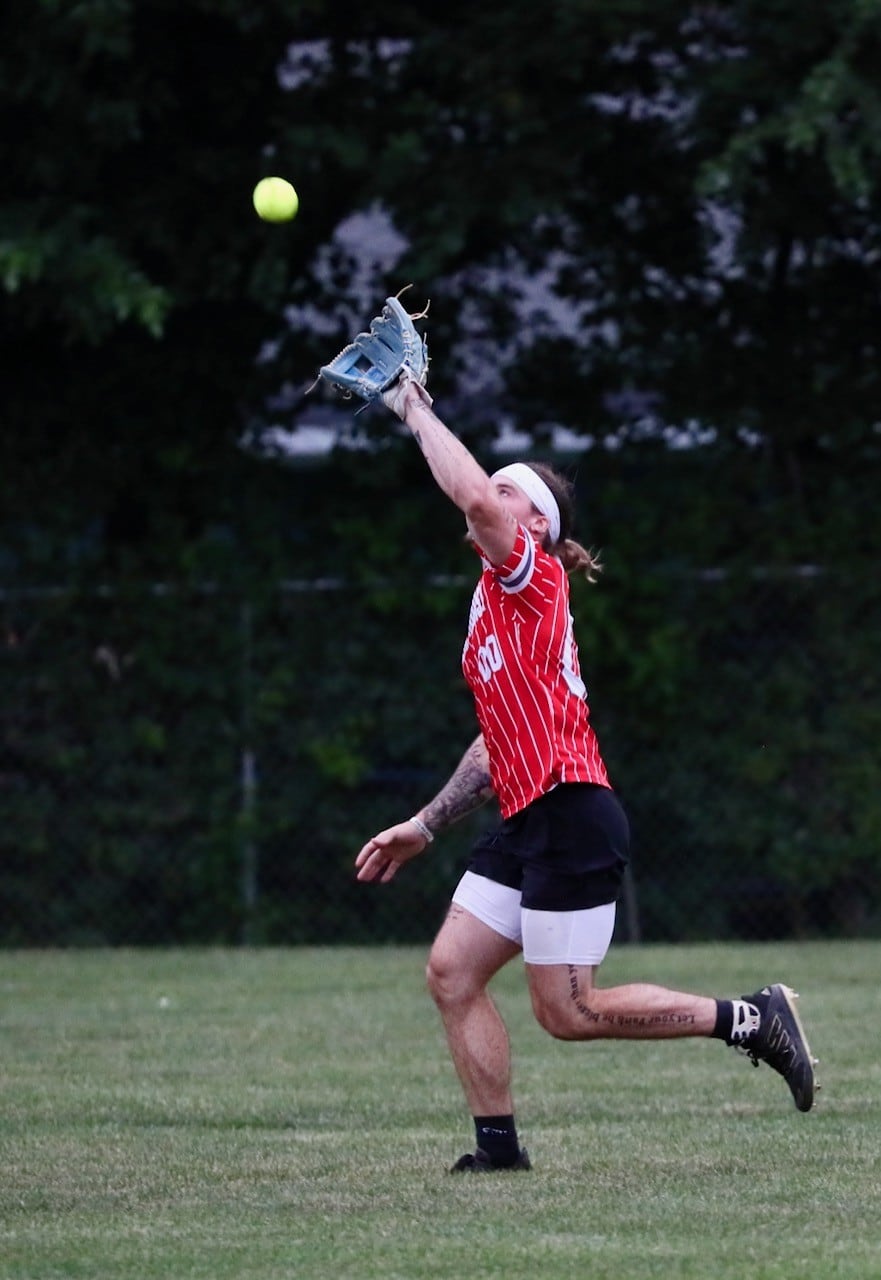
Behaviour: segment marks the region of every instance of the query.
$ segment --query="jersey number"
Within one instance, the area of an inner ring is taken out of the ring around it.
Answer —
[[[489,634],[484,644],[477,649],[477,661],[480,674],[484,682],[488,682],[492,677],[494,673],[500,670],[503,664],[502,655],[495,634]]]

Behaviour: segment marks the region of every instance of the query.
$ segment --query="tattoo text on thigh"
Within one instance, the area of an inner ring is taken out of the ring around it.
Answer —
[[[600,1022],[600,1015],[589,1007],[582,999],[579,991],[577,966],[568,965],[570,995],[577,1011],[590,1022]]]

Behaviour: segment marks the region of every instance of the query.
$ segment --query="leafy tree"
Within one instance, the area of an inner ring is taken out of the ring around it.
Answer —
[[[5,356],[0,566],[3,576],[3,788],[7,869],[20,923],[28,896],[74,918],[58,889],[62,857],[74,859],[76,890],[109,908],[114,893],[167,869],[156,936],[237,936],[239,906],[228,890],[244,826],[233,779],[244,742],[279,764],[279,791],[260,795],[259,832],[267,885],[279,888],[265,936],[285,936],[298,871],[289,858],[307,831],[319,857],[335,868],[396,779],[416,789],[454,763],[471,718],[453,667],[411,702],[395,679],[458,632],[459,594],[413,590],[432,573],[459,580],[459,523],[382,415],[354,416],[305,391],[320,364],[389,292],[412,280],[420,304],[431,295],[432,385],[447,416],[485,458],[503,426],[521,426],[544,451],[557,424],[590,431],[598,446],[577,463],[587,537],[605,548],[608,579],[576,604],[610,755],[643,833],[661,812],[677,848],[705,849],[728,876],[757,858],[791,897],[832,891],[830,876],[862,884],[879,817],[863,761],[873,737],[875,598],[854,586],[877,561],[879,254],[879,0],[662,5],[644,0],[446,3],[442,16],[387,0],[348,13],[322,0],[9,0],[1,12],[0,335]],[[342,451],[315,471],[287,470],[241,449],[243,431],[324,419],[373,447]],[[273,228],[255,218],[249,192],[267,171],[290,177],[302,196],[296,222]],[[358,596],[358,626],[340,603],[278,603],[278,585],[341,577]],[[240,618],[261,619],[250,721],[240,699]],[[781,573],[781,622],[796,639],[774,649],[767,598],[752,591],[755,573]],[[799,595],[792,566],[847,572],[837,595]],[[703,919],[685,890],[699,882],[688,865],[654,918]],[[87,584],[54,608],[14,589],[50,581]],[[104,684],[91,654],[133,654],[129,680]],[[694,740],[653,792],[658,752]],[[834,708],[815,697],[824,668],[834,672]],[[767,701],[732,726],[728,709],[758,695]],[[719,572],[734,587],[711,598],[697,588]],[[363,899],[345,898],[348,927],[362,929]],[[408,936],[425,922],[415,885]],[[155,602],[188,585],[187,607]],[[772,723],[775,751],[752,749]]]
[[[873,0],[716,6],[598,3],[448,5],[443,22],[410,6],[387,2],[357,11],[341,30],[332,4],[134,0],[11,0],[0,19],[0,90],[7,126],[1,146],[8,193],[0,205],[0,321],[9,372],[3,474],[16,477],[13,536],[23,554],[21,522],[50,491],[59,496],[39,523],[59,523],[79,556],[142,557],[154,570],[185,546],[198,561],[219,522],[232,520],[245,469],[235,442],[270,390],[286,386],[292,423],[316,411],[302,396],[319,362],[385,292],[411,279],[434,300],[432,331],[436,387],[457,399],[463,430],[495,431],[500,414],[537,433],[553,421],[602,432],[700,424],[736,440],[747,431],[794,458],[832,450],[841,465],[876,450],[878,296],[879,7]],[[267,228],[254,217],[249,198],[255,178],[280,169],[301,189],[301,214],[290,228]],[[407,246],[391,265],[368,240],[353,253],[334,233],[349,215],[383,208]],[[364,256],[380,261],[379,273],[358,271]],[[273,339],[277,360],[255,360]],[[279,329],[284,306],[295,327]]]
[[[282,92],[275,72],[302,6],[156,2],[40,0],[4,6],[0,31],[0,89],[7,126],[1,145],[8,194],[0,206],[1,321],[8,376],[2,466],[16,484],[7,491],[7,538],[24,558],[56,574],[58,550],[88,565],[107,559],[117,571],[133,561],[148,572],[179,571],[234,513],[242,461],[236,446],[244,401],[262,385],[256,358],[270,318],[284,305],[290,275],[303,269],[324,233],[307,208],[294,236],[259,223],[250,204],[250,189],[265,170]],[[332,224],[342,208],[322,211]]]

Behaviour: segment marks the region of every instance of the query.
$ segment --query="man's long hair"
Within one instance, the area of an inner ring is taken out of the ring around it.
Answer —
[[[529,461],[527,465],[545,482],[556,500],[560,514],[560,537],[556,544],[551,545],[548,536],[545,540],[545,549],[560,559],[567,573],[582,572],[589,582],[595,582],[603,567],[597,554],[588,550],[572,537],[575,521],[575,489],[571,481],[547,463]]]

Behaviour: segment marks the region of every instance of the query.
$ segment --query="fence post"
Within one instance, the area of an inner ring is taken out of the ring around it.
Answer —
[[[641,929],[637,897],[636,885],[631,864],[628,864],[625,870],[622,887],[621,902],[624,925],[623,931],[624,935],[623,941],[636,944],[641,941]]]
[[[257,763],[253,746],[252,681],[252,607],[249,601],[243,601],[240,618],[242,659],[241,678],[241,705],[242,737],[240,755],[240,799],[242,932],[241,941],[245,947],[254,942],[254,926],[258,897],[258,855],[255,837],[257,798]]]

